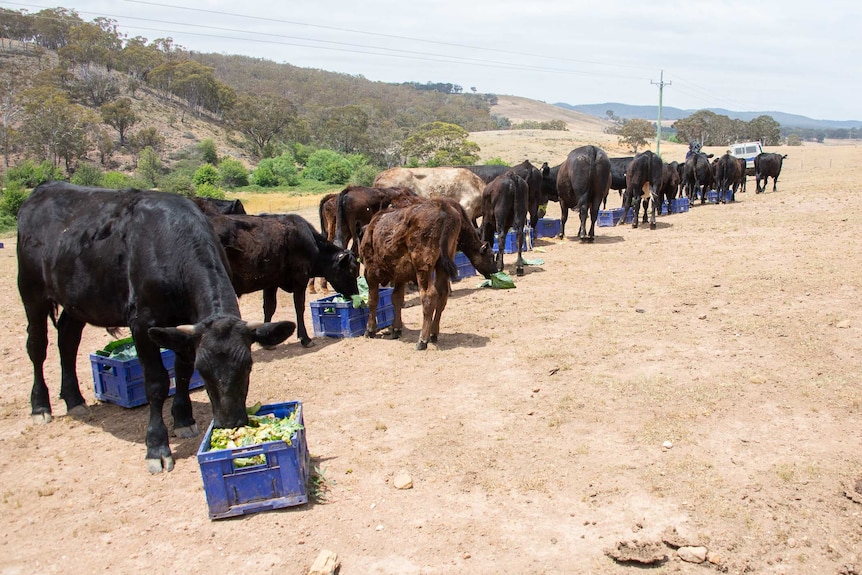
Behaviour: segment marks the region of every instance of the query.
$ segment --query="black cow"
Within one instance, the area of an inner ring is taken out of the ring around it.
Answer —
[[[775,153],[761,153],[756,156],[754,160],[755,168],[756,193],[765,192],[765,186],[767,185],[769,176],[773,178],[773,191],[777,191],[777,180],[780,174],[783,162],[787,155],[783,155]],[[761,179],[763,182],[763,187],[761,187]]]
[[[246,214],[243,203],[238,199],[230,200],[196,196],[192,199],[203,212],[209,215],[222,214]]]
[[[744,171],[740,175],[739,164],[736,158],[727,152],[715,161],[715,186],[718,193],[718,199],[720,203],[726,203],[725,196],[726,191],[731,190],[730,201],[735,201],[735,195],[742,179],[744,179]]]
[[[31,398],[32,416],[36,423],[50,423],[52,412],[43,370],[48,340],[47,318],[56,326],[62,376],[60,394],[70,415],[81,416],[88,411],[79,387],[75,364],[84,324],[113,328],[129,326],[143,371],[150,412],[146,435],[146,459],[149,472],[172,471],[174,463],[161,410],[169,392],[169,376],[161,361],[160,346],[175,351],[176,394],[171,408],[176,436],[186,438],[198,435],[189,394],[189,381],[195,368],[201,373],[211,402],[215,428],[247,425],[246,402],[252,361],[251,344],[275,345],[285,340],[295,329],[293,322],[247,323],[241,319],[224,252],[205,215],[192,201],[179,195],[151,191],[119,190],[79,187],[58,181],[39,185],[21,206],[18,216],[18,285],[28,322],[27,350],[35,371]]]
[[[358,293],[357,278],[359,274],[359,264],[351,251],[339,248],[314,229],[310,222],[295,214],[263,214],[238,216],[210,216],[213,227],[225,250],[230,266],[232,283],[237,296],[263,290],[264,322],[270,321],[277,307],[277,292],[279,288],[293,294],[298,339],[305,348],[313,344],[304,322],[306,287],[310,278],[323,277],[341,294],[348,296]]]
[[[644,201],[644,224],[647,220],[647,209],[649,209],[649,222],[651,230],[656,228],[656,211],[661,211],[661,199],[659,195],[663,171],[661,159],[653,151],[648,150],[635,156],[629,165],[626,172],[626,190],[623,197],[623,214],[617,225],[624,224],[630,207],[634,209],[632,227],[637,229],[642,198],[645,187],[649,185],[649,198]]]
[[[496,178],[486,186],[483,192],[482,215],[482,231],[481,236],[484,241],[490,244],[496,239],[498,247],[496,257],[497,271],[503,271],[503,256],[506,238],[509,229],[514,228],[516,235],[517,246],[516,275],[520,276],[524,274],[522,252],[525,237],[526,209],[528,186],[527,182],[512,169]]]
[[[610,158],[611,168],[611,182],[610,189],[617,190],[621,198],[626,188],[626,171],[633,157],[620,157],[618,158]],[[605,202],[603,207],[606,207],[606,200]]]
[[[709,156],[701,152],[698,152],[687,156],[683,169],[683,175],[681,184],[685,194],[693,205],[698,194],[701,194],[701,203],[706,203],[706,192],[713,183],[713,174],[709,160]]]
[[[661,184],[659,188],[659,203],[667,202],[668,206],[668,211],[670,211],[670,204],[672,200],[676,199],[679,193],[680,181],[680,171],[678,162],[674,161],[662,165],[662,175]]]
[[[569,207],[578,209],[580,217],[580,225],[578,236],[582,242],[594,242],[594,232],[599,210],[608,192],[611,179],[610,162],[605,151],[593,145],[586,145],[572,150],[565,161],[561,165],[558,172],[556,189],[559,199],[561,211],[561,224],[559,237],[564,239]],[[591,221],[589,232],[585,229],[588,210]]]
[[[479,176],[486,184],[490,184],[493,180],[511,170],[526,181],[528,187],[527,202],[527,212],[529,216],[529,226],[534,229],[538,226],[538,219],[544,216],[549,198],[548,191],[551,179],[551,170],[545,162],[541,168],[536,168],[529,160],[524,160],[521,164],[511,167],[496,165],[484,165],[462,166]]]

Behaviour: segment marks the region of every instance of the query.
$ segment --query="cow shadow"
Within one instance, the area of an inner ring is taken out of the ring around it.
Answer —
[[[266,363],[281,360],[290,357],[296,357],[322,350],[331,345],[337,344],[342,338],[338,338],[325,336],[312,336],[313,345],[309,347],[304,347],[297,341],[283,343],[271,349],[259,347],[253,350],[252,355],[254,362]]]
[[[577,236],[566,237],[566,240],[573,245],[577,244],[590,245],[590,243],[595,244],[611,244],[623,242],[626,239],[621,236],[602,234],[597,234],[594,238],[594,242],[581,242]]]
[[[445,315],[443,316],[444,321],[441,325],[441,331],[437,342],[429,342],[428,349],[435,349],[443,351],[461,348],[479,348],[486,347],[490,341],[489,337],[469,333],[457,332],[445,332]],[[400,336],[397,340],[392,340],[384,331],[388,328],[383,328],[373,339],[385,340],[393,343],[397,343],[414,348],[419,339],[421,329],[408,329],[405,325]]]

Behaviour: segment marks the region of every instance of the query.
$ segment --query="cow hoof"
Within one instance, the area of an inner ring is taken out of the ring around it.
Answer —
[[[649,227],[650,227],[651,230],[653,230],[657,229],[657,224],[655,223],[651,223]]]
[[[402,330],[400,329],[391,329],[388,334],[389,339],[391,339],[395,340],[400,338],[402,334]]]
[[[312,339],[308,338],[304,340],[299,341],[301,342],[302,347],[308,348],[314,346],[314,343]]]
[[[163,472],[171,472],[174,468],[174,461],[172,455],[168,455],[159,459],[147,459],[146,462],[149,473],[154,474],[159,474]]]
[[[42,425],[47,424],[51,422],[53,418],[51,412],[46,412],[42,413],[36,413],[31,415],[32,423],[38,425]]]
[[[193,438],[199,435],[199,430],[196,424],[189,425],[191,426],[175,428],[174,432],[177,437],[184,439]]]
[[[366,330],[365,335],[365,337],[370,338],[374,338],[376,335],[376,330]]]
[[[638,228],[638,224],[639,223],[635,222],[632,225],[633,230]]]
[[[85,420],[89,419],[90,415],[90,411],[86,404],[79,404],[72,408],[67,411],[67,415],[77,420]]]
[[[436,334],[434,334],[429,337],[429,342],[432,343],[436,343],[438,340],[438,335]]]
[[[416,345],[416,349],[421,351],[427,349],[427,342],[423,342],[422,340],[419,340]]]
[[[524,274],[524,268],[522,267],[517,267],[516,270],[516,275],[519,276],[523,276]]]

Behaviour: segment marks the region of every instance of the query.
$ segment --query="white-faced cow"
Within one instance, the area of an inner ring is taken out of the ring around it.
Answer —
[[[527,182],[512,169],[490,181],[483,191],[482,229],[481,236],[484,242],[490,243],[496,240],[498,247],[496,258],[498,272],[503,270],[503,260],[504,248],[507,234],[510,227],[515,230],[517,244],[516,275],[520,276],[524,274],[524,264],[522,253],[525,237]]]
[[[445,197],[453,199],[462,205],[474,225],[481,214],[482,204],[482,195],[485,185],[482,179],[466,168],[439,167],[435,168],[392,168],[384,171],[377,175],[372,187],[387,188],[408,188],[419,196],[427,198],[440,197]]]
[[[303,347],[310,347],[313,343],[307,332],[304,319],[306,287],[310,278],[323,277],[341,294],[348,296],[358,293],[357,278],[359,274],[359,265],[353,253],[336,246],[315,230],[307,220],[296,214],[236,215],[209,216],[213,227],[228,257],[233,285],[238,296],[263,290],[264,322],[270,321],[277,307],[277,292],[279,288],[292,294],[297,321],[297,335]]]
[[[565,228],[569,209],[577,209],[580,217],[579,238],[582,242],[594,242],[594,232],[599,210],[608,193],[611,179],[610,162],[604,150],[592,145],[586,145],[572,150],[565,161],[561,165],[557,175],[557,192],[560,204],[561,214],[560,238],[565,238]],[[588,232],[586,228],[588,214],[592,223]]]
[[[369,315],[365,335],[372,338],[377,332],[376,312],[379,298],[378,287],[387,283],[393,286],[392,301],[395,315],[390,331],[392,339],[399,339],[403,326],[401,313],[407,283],[414,282],[418,284],[423,314],[423,322],[416,350],[426,350],[428,342],[437,342],[441,315],[448,301],[451,278],[457,276],[457,268],[453,260],[456,249],[461,249],[479,273],[488,278],[497,270],[490,246],[482,242],[462,206],[448,198],[422,199],[411,205],[378,212],[363,231],[359,248],[369,289],[368,307]]]
[[[767,185],[769,176],[773,178],[773,191],[777,191],[777,180],[780,174],[783,161],[788,156],[775,153],[761,153],[756,156],[754,160],[755,168],[756,193],[765,192],[765,186]],[[764,184],[761,188],[761,180]]]
[[[171,406],[176,436],[186,438],[199,434],[189,395],[189,381],[195,368],[201,375],[211,402],[214,427],[226,428],[247,425],[246,401],[252,363],[251,344],[276,345],[290,336],[296,326],[291,322],[253,323],[243,322],[230,278],[225,254],[205,214],[190,200],[171,193],[129,190],[121,191],[79,187],[58,181],[39,185],[21,206],[18,217],[18,285],[28,322],[27,350],[35,372],[30,404],[34,421],[47,424],[53,417],[43,369],[48,341],[47,318],[57,327],[61,372],[61,395],[71,416],[86,414],[88,410],[79,387],[75,363],[85,323],[108,328],[130,327],[143,371],[150,412],[146,435],[146,459],[149,472],[172,471],[174,464],[162,411],[169,392],[169,375],[161,361],[160,346],[175,351],[176,394]]]
[[[661,210],[661,199],[659,195],[659,190],[661,185],[663,168],[661,160],[656,154],[648,150],[635,156],[628,166],[626,173],[627,186],[623,198],[623,214],[617,225],[624,224],[627,218],[628,211],[631,207],[634,211],[632,227],[637,229],[639,222],[639,215],[643,194],[648,190],[649,196],[645,203],[645,210],[649,210],[649,224],[651,229],[656,229],[656,212]],[[647,214],[645,212],[644,217],[646,221]]]

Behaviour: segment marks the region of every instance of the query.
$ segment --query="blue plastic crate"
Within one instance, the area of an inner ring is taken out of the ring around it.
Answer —
[[[213,427],[211,423],[197,452],[210,518],[217,519],[305,504],[308,500],[306,488],[310,470],[310,460],[304,427],[293,436],[289,446],[283,439],[244,447],[219,450],[210,450]],[[296,410],[298,422],[304,426],[301,402],[294,401],[262,406],[256,415],[274,414],[278,418],[287,417]],[[252,457],[264,454],[265,463],[246,467],[235,467],[235,459]]]
[[[455,253],[454,262],[458,270],[458,276],[450,279],[453,281],[458,281],[464,278],[477,275],[477,271],[468,258],[463,252],[459,251]]]
[[[337,302],[333,301],[338,294],[310,302],[312,317],[313,329],[315,336],[344,337],[355,337],[364,335],[370,310],[366,307],[354,308],[352,302]],[[391,301],[393,288],[380,287],[378,305],[376,312],[378,328],[390,326],[394,320],[394,308]]]
[[[120,406],[128,408],[136,407],[147,403],[143,370],[138,358],[123,360],[114,359],[90,353],[90,358],[94,384],[94,395],[96,399],[113,403]],[[162,363],[169,373],[170,381],[169,395],[175,395],[175,355],[173,351],[165,349],[161,351]],[[196,369],[192,375],[189,386],[190,390],[202,387],[205,383]]]
[[[613,209],[599,210],[597,221],[597,225],[600,227],[610,227],[616,225],[622,216],[623,208],[611,208]]]
[[[506,236],[504,248],[504,253],[508,254],[517,253],[517,236],[515,231],[510,229]],[[535,229],[531,229],[529,238],[528,239],[525,233],[525,240],[526,244],[523,248],[522,251],[532,250],[532,244],[535,240],[536,234]],[[499,248],[498,243],[495,239],[493,246],[493,250],[496,254]]]
[[[732,201],[733,197],[733,193],[731,189],[727,189],[729,190],[725,190],[722,196],[723,196],[723,200],[724,202],[728,202]]]
[[[672,214],[679,213],[688,212],[690,206],[688,197],[679,197],[671,200],[670,210]]]
[[[560,219],[539,218],[535,230],[535,236],[540,238],[543,237],[554,237],[560,234],[561,223]]]

